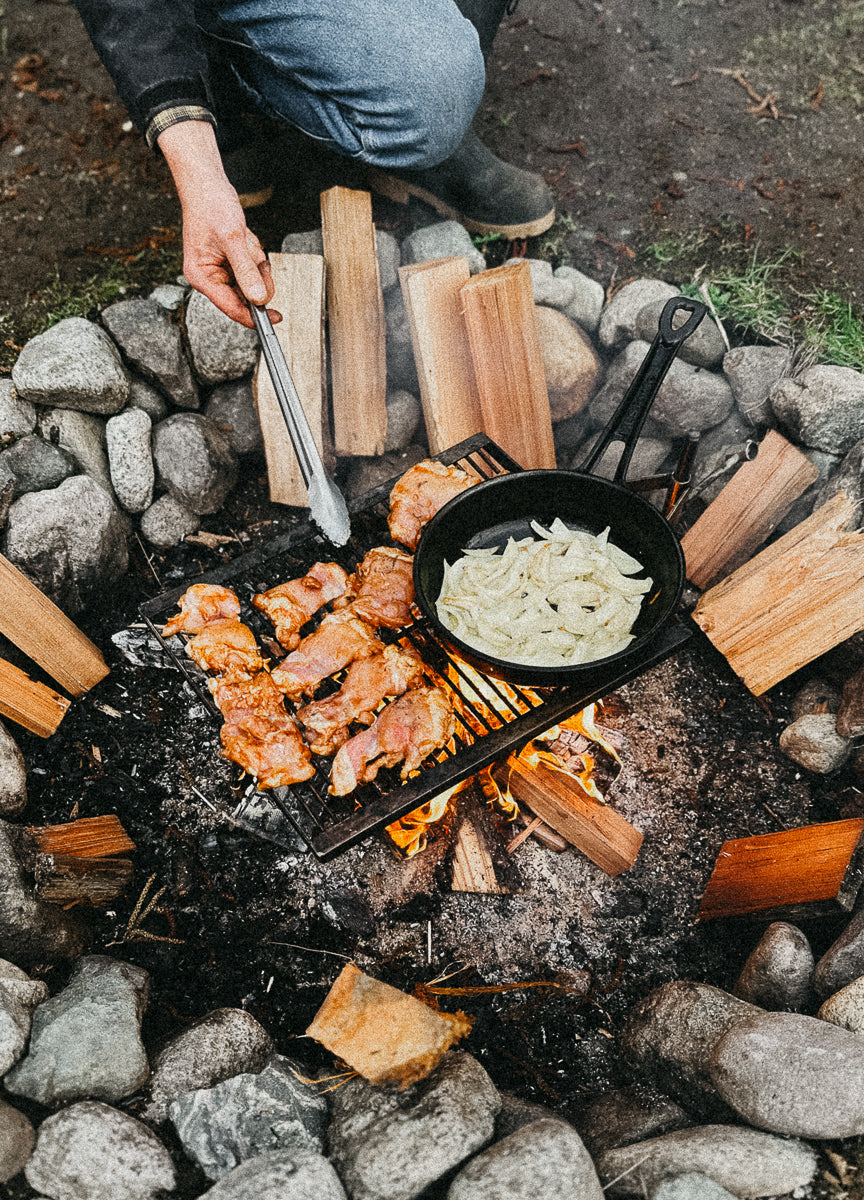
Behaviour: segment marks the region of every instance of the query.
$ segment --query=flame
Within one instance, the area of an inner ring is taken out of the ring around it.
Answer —
[[[425,849],[428,842],[427,827],[441,820],[446,813],[450,800],[472,782],[468,779],[457,784],[435,796],[421,806],[386,827],[387,832],[398,847],[404,851],[405,857],[410,858]]]

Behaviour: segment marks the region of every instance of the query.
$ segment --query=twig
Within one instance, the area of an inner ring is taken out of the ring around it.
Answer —
[[[295,948],[314,953],[334,956],[342,958],[350,962],[351,958],[347,955],[323,949],[305,946],[298,944],[279,941],[270,941],[265,944]]]
[[[135,536],[144,558],[160,589],[163,589],[163,585],[153,565],[151,558],[147,553],[139,534],[136,532]]]
[[[727,352],[731,350],[731,345],[727,334],[725,328],[720,320],[713,302],[710,296],[710,292],[707,282],[703,281],[700,285],[699,290],[723,339]]]

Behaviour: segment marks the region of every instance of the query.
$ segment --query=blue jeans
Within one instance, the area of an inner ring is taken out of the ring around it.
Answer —
[[[201,27],[216,43],[245,96],[268,115],[286,121],[338,152],[382,168],[423,168],[442,162],[458,147],[479,104],[485,83],[485,70],[476,29],[460,12],[454,0],[198,0],[196,10]]]

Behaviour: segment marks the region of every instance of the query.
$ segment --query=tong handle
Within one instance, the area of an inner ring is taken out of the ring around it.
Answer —
[[[315,474],[316,465],[320,463],[320,456],[283,352],[265,307],[247,301],[264,359],[271,378],[276,396],[292,442],[304,482],[308,488]]]

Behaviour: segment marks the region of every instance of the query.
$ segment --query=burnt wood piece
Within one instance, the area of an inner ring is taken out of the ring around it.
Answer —
[[[454,257],[403,266],[398,271],[410,327],[430,452],[434,454],[480,431],[483,427],[479,396],[468,336],[462,313],[461,288],[471,278],[467,259]]]
[[[845,531],[860,516],[857,503],[840,492],[800,524],[703,595],[691,615],[749,689],[758,695],[864,628],[864,533]]]
[[[516,821],[524,827],[521,834],[517,835],[520,839],[523,833],[530,828],[530,835],[535,837],[545,847],[557,853],[566,851],[569,845],[567,841],[553,830],[548,824],[539,818],[520,811]],[[508,853],[516,849],[516,837],[508,846]]]
[[[128,836],[119,819],[113,813],[87,818],[81,818],[70,823],[26,828],[28,833],[39,852],[49,855],[55,854],[88,859],[98,859],[134,851],[136,845]]]
[[[326,268],[326,288],[332,382],[332,402],[335,450],[338,455],[378,456],[384,450],[387,430],[386,389],[385,314],[376,252],[370,192],[334,187],[321,194],[322,235]]]
[[[324,258],[319,255],[290,255],[273,252],[269,256],[275,289],[271,305],[282,314],[282,321],[273,328],[282,349],[316,444],[323,460],[327,449],[324,431],[326,426],[324,340]],[[260,355],[252,384],[265,450],[270,498],[272,502],[302,507],[308,504],[308,493],[291,439],[266,365]]]
[[[69,693],[78,698],[110,673],[101,652],[65,614],[37,588],[6,558],[0,554],[0,632],[32,659]]]
[[[698,588],[704,588],[719,577],[730,573],[749,559],[765,541],[799,496],[818,479],[818,470],[804,454],[774,430],[769,430],[760,444],[756,458],[742,465],[716,498],[682,538],[688,579]]]
[[[451,890],[489,895],[505,895],[519,890],[523,884],[517,863],[506,853],[513,825],[500,811],[490,805],[485,794],[476,784],[464,790],[451,804],[450,830],[453,836]]]
[[[553,769],[540,762],[532,766],[515,757],[508,759],[510,791],[518,803],[523,804],[610,875],[616,875],[634,866],[643,840],[643,834],[610,807],[590,797],[575,777],[565,772]]]
[[[844,737],[858,736],[864,732],[864,669],[861,669],[848,679],[843,689],[842,698],[837,713],[836,724],[838,733]]]
[[[33,680],[24,672],[6,660],[0,659],[0,715],[14,721],[38,736],[47,738],[55,732],[71,704],[68,699],[43,684]]]
[[[861,885],[864,856],[864,818],[852,818],[768,834],[730,840],[721,847],[697,914],[698,920],[754,914],[770,920],[835,915],[852,910]]]
[[[557,467],[548,394],[537,326],[529,263],[523,262],[482,271],[464,285],[460,292],[478,387],[484,430],[509,454],[527,469]]]
[[[76,855],[52,854],[37,854],[34,871],[36,895],[42,900],[63,905],[78,903],[94,907],[107,907],[119,898],[131,882],[133,875],[133,864],[129,859],[106,858],[87,858]]]

